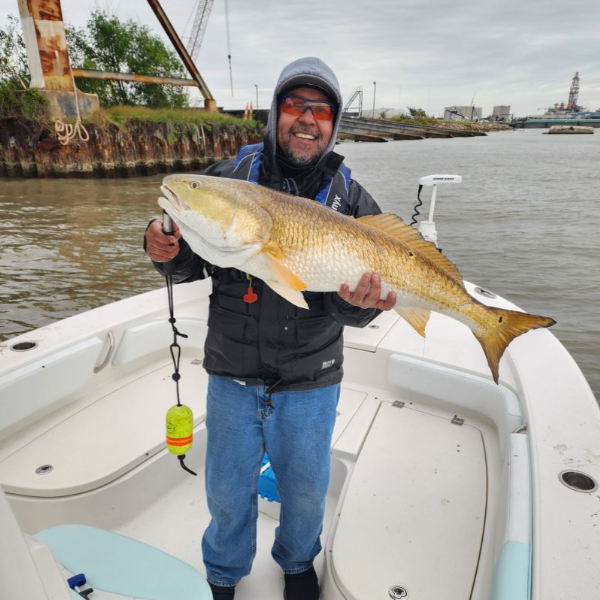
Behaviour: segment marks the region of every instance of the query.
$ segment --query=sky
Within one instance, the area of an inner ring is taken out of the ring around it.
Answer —
[[[276,81],[284,65],[301,56],[317,56],[329,64],[338,76],[345,101],[361,86],[363,90],[363,111],[390,109],[419,107],[436,116],[441,116],[445,106],[474,104],[483,108],[483,117],[491,114],[494,105],[509,105],[516,116],[538,115],[556,102],[567,101],[572,78],[577,70],[581,79],[579,102],[591,110],[600,109],[600,3],[596,0],[582,0],[572,5],[560,0],[498,0],[489,3],[478,0],[379,0],[371,2],[352,0],[306,0],[299,2],[256,0],[232,0],[228,1],[233,94],[231,94],[225,10],[225,0],[215,0],[196,64],[219,106],[229,109],[241,109],[249,102],[256,104],[257,89],[259,109],[269,106]],[[95,8],[108,9],[124,20],[131,18],[149,26],[156,33],[167,39],[145,0],[62,0],[64,22],[82,27]],[[196,0],[162,0],[163,7],[181,37],[189,36]],[[18,0],[0,0],[0,25],[6,24],[6,14],[18,15]]]

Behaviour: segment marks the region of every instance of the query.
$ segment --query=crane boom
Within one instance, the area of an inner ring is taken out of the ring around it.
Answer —
[[[188,42],[187,49],[193,61],[196,61],[204,35],[209,16],[214,2],[214,0],[198,0],[196,11],[190,37]]]

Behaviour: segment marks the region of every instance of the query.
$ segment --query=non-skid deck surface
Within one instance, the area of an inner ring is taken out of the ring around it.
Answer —
[[[165,448],[165,416],[169,407],[175,403],[175,390],[171,375],[173,371],[172,365],[166,365],[144,375],[108,394],[51,429],[16,452],[0,463],[0,483],[7,492],[28,496],[47,497],[67,496],[95,489],[117,478]],[[183,375],[180,384],[181,401],[193,410],[196,425],[205,419],[206,395],[208,376],[199,361],[182,364]],[[340,435],[366,396],[363,392],[347,389],[342,391],[333,441]],[[42,475],[36,473],[37,468],[46,464],[52,466],[52,471]]]
[[[387,597],[391,587],[400,586],[407,590],[410,598],[456,600],[466,600],[470,597],[477,566],[484,526],[486,503],[486,470],[484,449],[480,431],[472,426],[451,424],[450,420],[408,408],[398,408],[383,402],[353,472],[333,544],[333,564],[335,579],[347,600],[370,600]]]
[[[168,408],[176,402],[174,384],[171,378],[173,366],[169,363],[113,391],[51,429],[16,452],[0,463],[0,483],[6,492],[30,496],[47,497],[66,496],[95,489],[117,478],[165,447],[165,416]],[[205,419],[207,374],[199,364],[191,364],[181,365],[185,373],[180,383],[182,401],[193,410],[196,424]],[[52,471],[42,475],[36,474],[36,468],[46,464],[52,466]]]

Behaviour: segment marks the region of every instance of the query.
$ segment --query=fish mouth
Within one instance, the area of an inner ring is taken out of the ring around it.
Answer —
[[[169,203],[171,208],[179,215],[186,211],[187,211],[191,208],[188,205],[178,198],[178,196],[171,191],[168,187],[162,185],[160,189],[164,195],[164,199]],[[163,200],[159,198],[159,205],[161,200]],[[166,207],[160,205],[164,208]]]

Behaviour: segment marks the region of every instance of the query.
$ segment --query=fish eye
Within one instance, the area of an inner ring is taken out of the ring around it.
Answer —
[[[197,181],[193,181],[190,183],[190,187],[193,189],[195,189],[199,188],[199,183]]]

